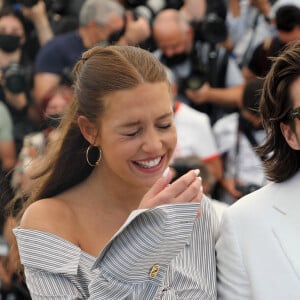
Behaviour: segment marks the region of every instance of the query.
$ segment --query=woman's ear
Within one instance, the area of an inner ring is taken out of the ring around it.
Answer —
[[[280,128],[283,135],[286,141],[291,148],[295,150],[300,150],[300,145],[295,132],[292,129],[290,125],[282,122],[280,124]]]
[[[98,133],[98,129],[96,125],[88,120],[89,119],[84,116],[79,116],[77,120],[77,122],[81,132],[84,137],[91,145],[96,146],[96,141]]]

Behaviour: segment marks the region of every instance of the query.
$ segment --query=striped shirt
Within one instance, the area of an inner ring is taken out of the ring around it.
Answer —
[[[39,231],[17,228],[13,230],[17,240],[21,261],[25,270],[26,282],[31,293],[33,300],[44,299],[59,299],[136,300],[152,300],[156,299],[171,300],[179,299],[190,300],[207,300],[216,299],[216,279],[215,244],[217,225],[217,218],[209,200],[205,197],[201,203],[201,216],[194,220],[200,203],[185,203],[164,205],[150,209],[133,211],[124,224],[102,251],[98,257],[92,256],[73,244],[53,234]]]

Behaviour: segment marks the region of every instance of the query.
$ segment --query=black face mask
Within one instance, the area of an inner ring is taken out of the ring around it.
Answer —
[[[110,34],[107,40],[107,41],[109,44],[113,44],[117,42],[125,33],[126,29],[126,16],[123,16],[124,25],[123,26],[120,30],[115,31]]]
[[[124,35],[125,31],[125,25],[122,29],[111,33],[108,38],[108,42],[109,44],[113,44],[115,43]]]
[[[21,37],[16,35],[2,34],[0,34],[0,47],[4,52],[11,53],[18,49],[20,47],[20,43]]]
[[[170,57],[163,55],[162,60],[168,67],[173,67],[171,66],[177,65],[184,62],[185,61],[189,58],[189,56],[186,52],[182,52],[184,53],[177,54]]]
[[[47,128],[49,128],[54,129],[58,127],[62,118],[62,114],[50,114],[45,117],[45,123]]]

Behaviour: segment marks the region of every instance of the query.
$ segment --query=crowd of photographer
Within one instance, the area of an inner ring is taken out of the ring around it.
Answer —
[[[259,143],[264,137],[264,132],[258,121],[257,111],[262,79],[257,80],[257,76],[264,76],[270,67],[269,56],[276,56],[287,43],[300,38],[300,6],[297,0],[268,0],[264,1],[252,0],[184,0],[180,1],[164,0],[122,0],[118,1],[80,0],[2,0],[0,13],[0,156],[1,180],[7,182],[12,196],[18,197],[19,193],[30,192],[30,179],[49,143],[55,141],[57,125],[72,96],[72,68],[85,50],[97,44],[105,46],[110,43],[134,45],[151,51],[172,73],[177,86],[176,103],[181,103],[201,113],[214,140],[213,159],[201,157],[197,148],[200,143],[208,145],[206,140],[191,141],[183,155],[175,158],[182,159],[179,165],[174,162],[173,166],[177,171],[194,168],[190,163],[183,167],[185,157],[197,157],[210,172],[215,164],[212,174],[214,183],[209,190],[212,197],[231,204],[242,196],[267,183],[262,170],[261,158],[252,150],[258,143],[253,141],[253,134],[259,137]],[[182,118],[180,126],[192,128],[189,118]],[[64,103],[56,110],[49,109],[50,103]],[[262,56],[266,68],[259,73],[258,68],[263,66],[260,60]],[[7,201],[3,199],[3,187],[0,187],[1,205]],[[4,228],[12,219],[3,221]],[[27,299],[22,296],[8,299]],[[190,135],[186,131],[181,138]],[[1,263],[5,255],[0,254]],[[11,279],[17,275],[12,271]]]

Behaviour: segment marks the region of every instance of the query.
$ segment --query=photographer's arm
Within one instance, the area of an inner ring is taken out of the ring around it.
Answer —
[[[230,12],[232,16],[234,18],[236,18],[240,16],[240,1],[238,0],[229,0],[228,10],[229,14]]]
[[[143,16],[139,16],[137,20],[135,20],[133,15],[131,11],[127,11],[126,14],[126,30],[123,36],[119,39],[118,44],[121,45],[131,45],[135,46],[149,38],[151,34],[150,22]]]
[[[42,46],[48,42],[49,40],[53,38],[54,35],[47,14],[45,1],[39,0],[37,4],[31,7],[27,7],[23,6],[22,11],[23,15],[33,23],[39,42],[40,46]]]
[[[241,105],[242,95],[244,87],[244,84],[242,84],[235,86],[224,88],[215,88],[211,87],[207,82],[200,89],[196,90],[189,89],[185,91],[188,97],[192,101],[197,104],[202,104],[207,102],[219,105],[225,106],[240,107]]]
[[[59,74],[52,73],[48,72],[42,72],[40,73],[36,73],[34,76],[34,88],[33,92],[34,96],[34,100],[38,107],[41,107],[42,102],[45,96],[56,87],[59,85],[61,78]]]
[[[205,14],[207,6],[206,1],[192,0],[184,0],[184,4],[183,5],[180,9],[180,13],[189,21],[195,20],[199,20],[203,18]]]
[[[13,138],[13,125],[11,117],[8,110],[4,104],[0,103],[0,134],[1,132],[0,139],[0,154],[1,168],[6,172],[10,170],[15,166],[17,157],[16,156],[16,151],[15,144]]]
[[[0,154],[1,166],[4,171],[10,171],[15,165],[17,160],[16,157],[16,151],[15,144],[13,140],[8,140],[4,141],[0,140]]]

